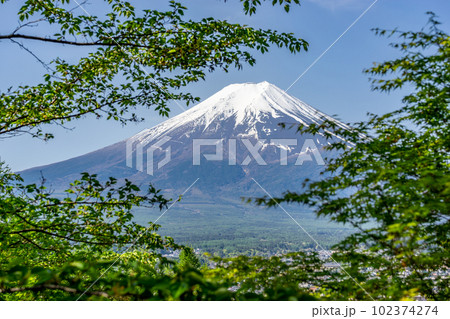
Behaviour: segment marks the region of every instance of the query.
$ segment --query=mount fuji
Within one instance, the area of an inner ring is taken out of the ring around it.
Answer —
[[[259,188],[255,180],[274,196],[288,190],[299,189],[305,178],[316,179],[323,168],[323,158],[328,155],[323,148],[328,142],[321,134],[313,136],[297,133],[295,129],[282,129],[279,123],[308,125],[321,123],[325,119],[335,121],[341,128],[346,126],[267,82],[256,83],[232,84],[190,109],[164,122],[117,143],[81,156],[57,163],[30,169],[20,172],[27,182],[35,182],[43,175],[52,188],[60,190],[79,177],[81,172],[96,173],[101,180],[112,176],[120,180],[126,178],[142,186],[151,183],[169,193],[180,194],[197,179],[192,191],[200,198],[204,197],[220,199],[238,199],[242,196],[252,196]]]
[[[298,134],[295,129],[283,129],[279,123],[311,125],[327,119],[346,129],[346,126],[267,82],[257,83],[232,84],[190,109],[132,137],[88,154],[57,163],[20,172],[26,182],[38,182],[43,174],[47,185],[57,193],[67,188],[70,182],[79,178],[82,171],[97,174],[100,181],[112,176],[119,180],[127,178],[144,189],[151,182],[167,198],[176,198],[188,189],[182,201],[178,202],[163,219],[159,209],[139,207],[133,210],[135,221],[144,225],[156,219],[162,227],[159,234],[172,236],[177,243],[190,245],[205,251],[222,255],[238,252],[246,254],[262,253],[269,254],[315,247],[315,243],[293,223],[291,217],[301,222],[304,228],[325,247],[329,247],[346,236],[351,230],[324,220],[318,221],[314,213],[306,208],[293,205],[284,206],[289,210],[289,217],[281,210],[269,210],[242,203],[241,198],[261,197],[266,195],[279,196],[286,190],[299,191],[305,179],[318,179],[323,167],[323,158],[336,155],[324,149],[328,142],[323,135]]]

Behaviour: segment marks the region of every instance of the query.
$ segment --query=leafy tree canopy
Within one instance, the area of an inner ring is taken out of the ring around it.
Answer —
[[[86,47],[91,50],[76,63],[71,63],[60,57],[55,57],[46,67],[49,71],[38,85],[24,85],[0,94],[0,136],[5,137],[25,132],[44,139],[53,137],[42,129],[43,124],[62,124],[87,115],[117,120],[123,123],[142,120],[134,111],[138,106],[153,108],[163,116],[168,116],[170,110],[167,104],[171,101],[179,101],[189,104],[199,99],[181,89],[188,84],[205,79],[207,73],[218,69],[227,71],[231,68],[242,68],[244,64],[254,65],[253,52],[267,53],[271,45],[287,48],[293,53],[308,49],[308,43],[290,33],[282,33],[272,30],[257,29],[212,18],[206,18],[196,21],[184,18],[187,8],[178,2],[168,1],[169,11],[150,10],[137,11],[131,3],[120,0],[104,0],[108,12],[102,16],[91,15],[68,0],[27,0],[17,13],[21,24],[8,34],[0,35],[0,40],[9,40],[25,47],[20,41],[36,41],[58,45]],[[28,33],[26,27],[48,25],[54,34],[43,33],[38,35]],[[261,1],[243,1],[246,14],[254,14]],[[292,0],[279,0],[271,4],[284,4],[287,10]]]
[[[397,59],[376,64],[365,72],[371,76],[374,90],[388,92],[405,87],[413,91],[403,98],[403,105],[394,111],[383,115],[369,114],[369,120],[344,128],[326,119],[321,124],[298,128],[299,132],[316,133],[325,129],[346,139],[336,141],[330,133],[328,150],[340,150],[343,154],[331,160],[324,173],[332,175],[319,181],[307,182],[305,192],[287,192],[283,197],[274,199],[261,199],[257,202],[272,206],[285,202],[305,204],[315,208],[318,216],[326,216],[337,222],[351,225],[358,231],[338,244],[335,258],[348,267],[347,272],[354,278],[375,298],[390,299],[409,298],[418,295],[434,300],[448,300],[450,296],[448,271],[450,266],[450,110],[450,36],[441,30],[434,14],[430,13],[427,27],[418,32],[394,30],[374,30],[377,35],[397,36],[401,41],[391,44],[402,52],[402,56]],[[365,297],[356,286],[343,292],[348,296]]]
[[[18,11],[19,25],[8,33],[0,35],[0,43],[11,41],[30,52],[48,71],[39,84],[19,86],[0,93],[0,137],[4,138],[26,133],[38,138],[49,139],[53,136],[45,131],[45,125],[52,124],[63,125],[67,122],[87,116],[117,120],[123,123],[140,120],[134,112],[137,107],[153,107],[162,116],[169,115],[168,101],[180,101],[187,104],[199,100],[181,89],[188,84],[203,80],[208,72],[233,68],[242,68],[244,64],[254,65],[255,59],[252,54],[256,52],[267,53],[270,46],[285,47],[293,53],[308,49],[308,43],[292,34],[254,28],[211,18],[206,18],[196,21],[184,18],[187,8],[175,1],[168,1],[168,11],[148,10],[139,11],[129,2],[118,0],[105,0],[106,14],[99,16],[89,14],[71,0],[26,0]],[[184,300],[237,299],[237,295],[228,291],[226,283],[205,277],[197,268],[197,262],[185,247],[184,253],[189,265],[179,267],[162,256],[161,250],[173,250],[181,248],[169,237],[162,237],[156,233],[160,226],[152,223],[146,227],[133,222],[132,208],[138,206],[159,206],[162,210],[170,202],[153,186],[143,191],[129,181],[119,182],[113,178],[101,183],[95,175],[83,174],[79,180],[73,182],[62,195],[55,195],[44,185],[25,185],[22,178],[0,163],[0,298],[7,300],[71,300],[75,299],[168,300]],[[31,41],[59,45],[89,48],[75,64],[57,56],[47,65],[25,46]],[[254,14],[262,1],[243,1],[245,14]],[[271,3],[282,5],[287,12],[291,4],[298,4],[297,0],[278,0]],[[0,5],[7,6],[7,0],[0,0]]]

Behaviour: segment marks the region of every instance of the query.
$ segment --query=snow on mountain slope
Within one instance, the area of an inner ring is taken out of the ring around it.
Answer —
[[[190,109],[152,128],[144,130],[131,138],[131,140],[148,143],[165,135],[169,135],[181,127],[196,129],[201,129],[203,133],[208,130],[214,132],[224,128],[219,125],[212,125],[217,123],[232,119],[234,123],[234,130],[240,125],[240,134],[257,133],[255,125],[259,123],[266,123],[268,119],[291,119],[291,123],[300,123],[307,126],[312,123],[320,123],[325,118],[334,121],[341,126],[346,126],[298,99],[289,95],[274,85],[265,81],[257,84],[252,83],[236,84],[229,85],[217,93]],[[265,128],[266,134],[275,128]]]

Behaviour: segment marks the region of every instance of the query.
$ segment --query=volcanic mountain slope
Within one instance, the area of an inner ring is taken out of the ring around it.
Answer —
[[[258,188],[256,181],[272,194],[278,195],[284,190],[299,188],[304,178],[315,179],[323,168],[321,158],[325,157],[324,147],[328,142],[320,135],[313,136],[298,134],[295,129],[282,129],[278,123],[301,124],[308,125],[321,122],[325,118],[335,121],[340,126],[344,125],[267,82],[262,82],[257,84],[250,83],[229,85],[209,98],[188,110],[160,124],[145,130],[128,139],[85,155],[54,164],[33,168],[20,173],[28,182],[35,182],[43,174],[49,184],[55,189],[66,187],[70,181],[78,178],[81,172],[97,173],[101,180],[111,176],[119,179],[127,178],[141,185],[152,183],[158,188],[177,193],[182,192],[199,177],[192,191],[199,196],[230,198],[238,198],[242,196],[250,196]]]

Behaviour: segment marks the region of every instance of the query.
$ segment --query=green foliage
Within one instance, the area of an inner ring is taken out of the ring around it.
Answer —
[[[256,13],[256,11],[257,7],[261,5],[261,0],[239,0],[243,3],[245,13],[251,15],[255,13]],[[291,4],[295,4],[300,5],[300,0],[271,0],[273,6],[274,6],[278,4],[283,5],[285,12],[289,12]]]
[[[107,182],[102,184],[97,180],[95,175],[84,173],[79,181],[75,181],[66,192],[66,197],[54,197],[45,186],[23,185],[20,176],[12,173],[0,166],[1,183],[0,188],[0,225],[1,243],[0,263],[3,264],[18,256],[22,258],[22,263],[43,264],[52,264],[64,262],[73,254],[79,251],[102,252],[113,248],[120,249],[129,244],[135,244],[152,250],[177,247],[171,238],[163,238],[155,233],[160,226],[154,224],[144,227],[132,221],[133,215],[130,210],[135,206],[149,206],[158,205],[161,209],[167,206],[168,201],[154,187],[150,187],[146,195],[139,195],[139,188],[126,180],[122,186],[116,186],[117,182],[113,177]]]
[[[163,237],[156,233],[160,226],[152,223],[145,227],[133,222],[132,208],[158,205],[162,210],[169,202],[153,186],[144,194],[137,186],[126,180],[120,187],[113,178],[103,184],[99,182],[95,175],[83,174],[80,180],[72,183],[65,196],[53,196],[45,186],[23,185],[20,176],[0,166],[0,291],[3,299],[9,300],[72,299],[76,294],[80,295],[93,282],[102,274],[106,274],[99,283],[100,288],[108,289],[107,281],[114,288],[116,277],[107,271],[114,264],[114,269],[125,275],[140,271],[151,278],[156,277],[169,262],[158,253],[162,249],[179,249],[171,237]],[[105,296],[106,294],[93,291],[86,296]]]
[[[250,257],[242,255],[234,258],[215,258],[212,260],[216,262],[215,268],[207,271],[207,275],[213,278],[221,278],[221,280],[234,288],[237,298],[242,298],[246,300],[315,300],[310,291],[310,287],[324,287],[322,278],[329,278],[332,272],[324,267],[322,262],[318,257],[317,253],[312,252],[308,253],[298,252],[267,258],[258,256]]]
[[[191,269],[198,269],[202,266],[199,259],[196,255],[192,247],[183,247],[179,256],[178,268],[182,270]]]
[[[27,267],[20,265],[13,265],[0,271],[0,293],[4,300],[78,300],[246,300],[315,300],[310,291],[310,282],[319,283],[324,275],[328,274],[328,270],[320,270],[321,263],[317,256],[298,253],[267,259],[259,257],[242,257],[227,260],[215,259],[218,268],[204,271],[193,269],[180,269],[173,273],[164,271],[154,263],[146,262],[139,258],[143,252],[126,253],[114,266],[114,271],[107,271],[116,256],[112,253],[99,261],[71,262],[54,270],[41,267]],[[87,291],[86,282],[94,283]],[[299,282],[306,283],[301,288]]]
[[[287,48],[293,53],[308,49],[308,43],[290,33],[280,33],[276,31],[259,29],[210,18],[194,21],[183,18],[187,8],[174,1],[169,1],[170,10],[165,12],[150,10],[137,11],[130,3],[117,0],[105,1],[111,11],[103,17],[92,16],[79,10],[71,10],[68,6],[69,1],[27,0],[18,13],[21,25],[9,34],[0,35],[0,40],[8,39],[16,43],[17,39],[89,48],[89,52],[74,65],[57,56],[46,68],[52,67],[53,71],[45,75],[42,83],[34,86],[25,85],[0,94],[0,135],[7,136],[26,132],[45,139],[53,137],[41,129],[43,124],[61,124],[89,115],[125,122],[143,120],[134,113],[134,108],[142,106],[155,109],[163,116],[168,116],[170,110],[167,104],[171,101],[181,101],[188,104],[199,99],[181,91],[188,84],[205,79],[207,73],[220,69],[226,71],[233,67],[240,69],[245,64],[254,65],[255,59],[250,52],[268,53],[270,45]],[[50,25],[52,30],[59,30],[53,35],[42,34],[38,36],[21,33],[24,28],[34,23]],[[250,14],[258,2],[252,1],[249,10]]]
[[[396,35],[403,41],[392,45],[401,51],[403,56],[395,60],[376,64],[365,72],[372,76],[373,89],[386,92],[405,87],[413,90],[403,100],[404,105],[390,113],[379,116],[371,114],[368,121],[344,128],[326,120],[322,124],[299,128],[300,131],[314,134],[321,130],[326,129],[344,137],[346,141],[336,140],[329,135],[331,144],[327,149],[343,151],[341,155],[331,160],[325,171],[333,175],[318,182],[308,183],[305,193],[288,192],[281,198],[273,200],[261,199],[260,203],[275,205],[279,202],[293,202],[305,204],[315,208],[318,216],[327,216],[338,222],[351,225],[358,231],[336,246],[338,251],[335,258],[347,266],[347,272],[359,282],[375,298],[396,300],[421,295],[430,300],[448,300],[450,296],[448,270],[450,266],[450,128],[449,124],[450,78],[450,36],[439,29],[434,15],[430,13],[430,19],[427,28],[417,32],[390,31],[391,37]],[[355,296],[358,287],[344,291],[350,297]],[[375,30],[377,34],[383,35],[389,32],[384,30]],[[392,75],[388,80],[378,77]]]

